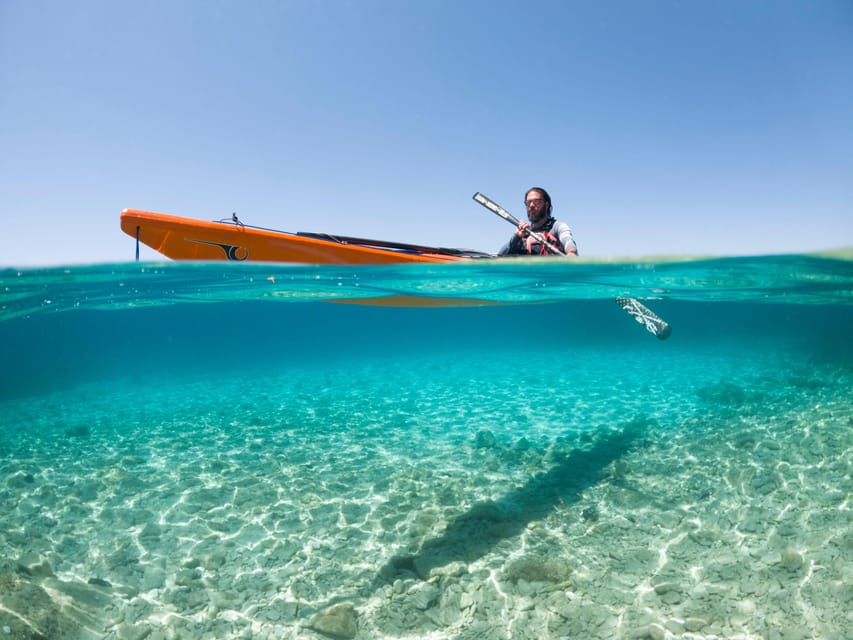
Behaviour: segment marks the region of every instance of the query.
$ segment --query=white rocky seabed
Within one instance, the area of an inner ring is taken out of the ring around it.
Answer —
[[[476,368],[439,359],[423,364],[431,375],[405,361],[331,370],[321,367],[222,381],[114,381],[3,403],[4,434],[0,439],[0,638],[100,638],[128,640],[186,638],[486,638],[730,638],[779,640],[849,638],[853,623],[853,407],[851,370],[841,366],[777,366],[771,355],[763,362],[673,356],[666,362],[576,353],[572,370],[560,366],[554,353],[509,380],[499,361]],[[536,403],[530,388],[544,372],[560,400]]]

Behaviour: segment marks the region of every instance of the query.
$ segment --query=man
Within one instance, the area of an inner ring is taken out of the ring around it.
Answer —
[[[534,232],[563,253],[574,256],[578,255],[577,248],[570,228],[566,223],[557,221],[551,216],[552,208],[550,196],[544,188],[535,187],[528,190],[525,195],[525,204],[529,222],[522,221],[511,240],[499,250],[498,255],[549,255],[554,253],[544,244],[529,233]]]

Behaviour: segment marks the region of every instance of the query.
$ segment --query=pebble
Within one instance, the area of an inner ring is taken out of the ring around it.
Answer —
[[[681,603],[683,600],[683,595],[676,591],[669,591],[661,596],[661,600],[666,603],[672,605]]]
[[[737,605],[737,608],[739,612],[749,616],[753,615],[756,611],[756,607],[755,602],[751,599],[747,598],[739,601]]]
[[[667,630],[672,633],[678,635],[682,634],[685,630],[685,625],[684,621],[676,619],[668,619],[664,626]]]
[[[680,587],[676,583],[670,582],[664,582],[654,585],[654,592],[661,596],[667,593],[680,590]]]
[[[489,449],[497,447],[497,442],[496,438],[492,432],[488,430],[479,430],[475,437],[475,447],[479,449]]]
[[[687,617],[684,622],[684,627],[686,631],[693,632],[698,632],[707,627],[709,623],[706,619],[698,617]]]
[[[803,556],[796,549],[788,547],[782,554],[781,559],[779,564],[785,569],[790,572],[797,572],[803,568],[805,562]]]
[[[419,585],[409,591],[412,604],[417,608],[421,610],[426,610],[435,604],[441,594],[441,590],[434,585],[427,583],[428,584]]]
[[[316,614],[311,620],[308,627],[321,633],[337,638],[349,639],[354,638],[357,632],[356,614],[352,603],[339,603],[328,608]]]
[[[460,607],[463,609],[467,609],[475,605],[476,602],[472,594],[468,592],[463,592],[460,597]]]
[[[119,640],[142,640],[148,637],[151,633],[151,628],[146,624],[136,624],[122,623],[116,630],[116,635]]]

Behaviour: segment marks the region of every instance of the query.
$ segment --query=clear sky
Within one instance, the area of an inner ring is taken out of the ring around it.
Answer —
[[[119,213],[126,206],[212,220],[237,213],[244,222],[259,226],[494,251],[512,234],[512,227],[470,199],[479,190],[522,218],[525,188],[541,184],[553,197],[556,217],[571,224],[582,255],[601,257],[673,254],[753,254],[805,252],[853,245],[853,0],[352,0],[0,0],[0,264],[24,267],[133,260],[134,242],[119,230]]]

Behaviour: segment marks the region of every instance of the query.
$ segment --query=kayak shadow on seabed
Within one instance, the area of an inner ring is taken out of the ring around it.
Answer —
[[[601,481],[602,475],[607,467],[638,446],[644,445],[649,427],[655,424],[642,416],[627,423],[619,430],[598,438],[590,448],[576,449],[560,454],[555,465],[546,472],[534,476],[525,484],[497,499],[476,504],[467,512],[453,520],[440,536],[425,541],[415,555],[395,555],[380,569],[373,585],[373,591],[400,578],[419,578],[426,581],[433,570],[457,562],[471,563],[484,556],[502,541],[519,536],[531,522],[545,518],[559,505],[567,505],[578,501],[583,491]]]

